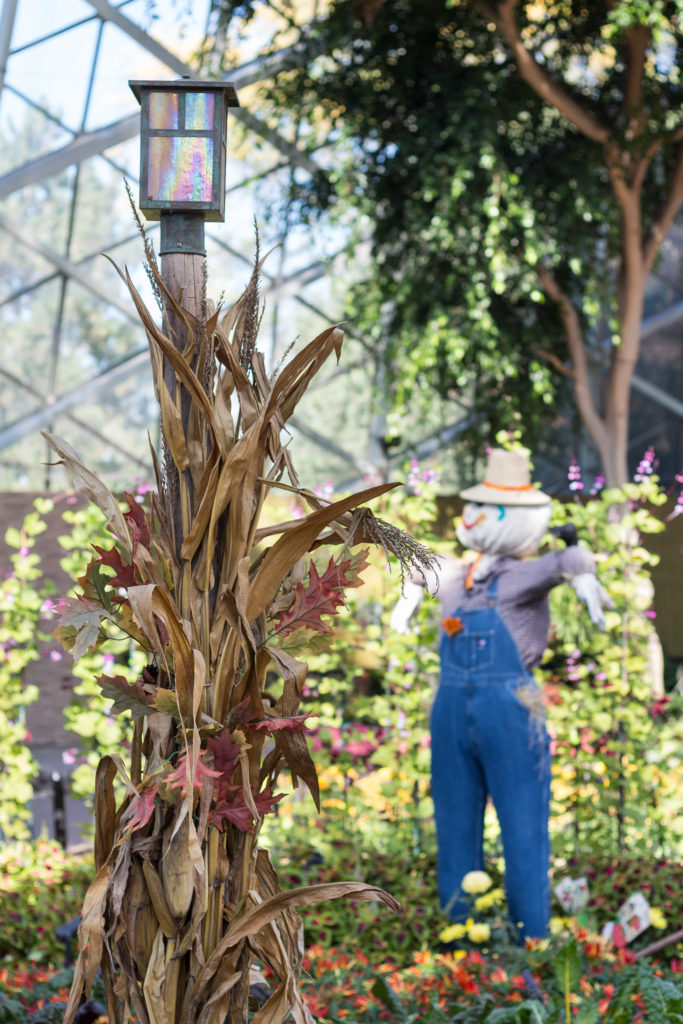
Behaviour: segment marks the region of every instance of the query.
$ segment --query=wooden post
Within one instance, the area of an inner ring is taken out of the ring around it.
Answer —
[[[206,256],[197,253],[171,252],[161,255],[161,275],[165,286],[171,296],[201,325],[195,334],[169,307],[166,299],[163,304],[163,331],[181,353],[194,344],[195,350],[190,360],[191,369],[198,375],[206,391],[210,388],[211,360],[209,352],[200,350],[209,343],[203,326],[206,321]],[[195,509],[195,489],[189,471],[185,470],[187,490],[190,496],[189,508],[181,508],[178,472],[164,437],[163,442],[163,463],[168,499],[167,508],[173,510],[173,525],[175,549],[178,557],[184,537],[188,534]],[[190,400],[169,361],[164,358],[164,382],[181,415],[184,436],[188,439]]]

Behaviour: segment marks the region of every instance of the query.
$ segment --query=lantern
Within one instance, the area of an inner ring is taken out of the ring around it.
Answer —
[[[129,81],[130,86],[141,106],[140,209],[148,220],[161,220],[162,235],[160,251],[203,252],[203,220],[224,221],[225,179],[228,107],[239,106],[236,91],[230,83],[182,79],[174,81]]]

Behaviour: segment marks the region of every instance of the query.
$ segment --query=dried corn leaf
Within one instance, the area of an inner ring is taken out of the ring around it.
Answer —
[[[209,477],[202,481],[197,493],[200,495],[197,508],[190,529],[185,538],[181,551],[181,556],[189,560],[194,556],[205,537],[208,526],[211,520],[212,514],[214,508],[216,491],[222,467],[220,461],[210,466]],[[203,581],[203,575],[199,577]]]
[[[189,853],[189,828],[190,818],[188,814],[184,814],[178,827],[173,830],[172,836],[164,851],[160,864],[165,900],[173,918],[182,923],[188,913],[194,891],[194,869]],[[175,936],[177,928],[174,921],[173,934],[167,937]],[[165,926],[160,916],[160,923]]]
[[[117,770],[116,765],[110,757],[105,756],[100,761],[96,770],[95,787],[95,822],[94,855],[95,869],[99,870],[107,859],[113,847],[116,824],[116,809],[113,782]]]
[[[395,483],[388,483],[369,488],[343,499],[338,500],[300,520],[294,530],[282,536],[268,551],[262,561],[252,585],[247,608],[247,615],[251,622],[265,610],[274,597],[282,582],[294,565],[308,550],[323,529],[345,512],[349,511],[385,493],[399,485]]]
[[[280,372],[274,384],[268,403],[269,410],[276,410],[282,419],[283,423],[287,422],[312,379],[329,356],[334,351],[339,361],[344,333],[337,327],[331,327],[322,332],[288,363]]]
[[[278,935],[285,949],[287,963],[298,977],[302,966],[304,949],[304,927],[302,918],[293,907],[286,907],[279,914],[277,920]],[[277,874],[272,864],[267,850],[258,847],[255,868],[255,877],[258,890],[261,901],[275,895],[281,891]]]
[[[214,409],[217,439],[222,456],[227,457],[235,442],[235,427],[231,409],[230,394],[234,388],[234,379],[230,373],[226,373],[218,382],[214,402]]]
[[[148,716],[146,720],[147,731],[151,740],[152,748],[148,755],[147,771],[149,775],[156,770],[162,762],[166,760],[173,727],[173,723],[168,713],[157,712]],[[173,709],[171,713],[178,713],[175,695],[170,691],[159,689],[157,693],[157,701],[162,694],[173,698]]]
[[[201,971],[191,998],[193,1003],[198,1002],[228,951],[242,943],[247,937],[258,932],[286,907],[299,907],[326,900],[352,896],[355,900],[370,901],[381,901],[392,911],[400,910],[400,903],[390,894],[380,888],[356,881],[323,883],[306,887],[298,887],[270,897],[232,922],[227,931]]]
[[[107,915],[106,920],[107,924],[106,933],[108,938],[118,930],[122,906],[129,882],[130,869],[132,865],[130,841],[125,841],[119,845],[115,864],[109,879],[106,909]],[[105,947],[106,954],[109,948]]]
[[[259,405],[256,392],[248,378],[231,343],[227,339],[221,327],[215,331],[216,353],[221,355],[222,359],[232,376],[239,400],[240,417],[245,431],[249,429],[256,420],[259,414]]]
[[[299,1003],[303,1003],[297,985],[297,972],[295,966],[290,960],[278,924],[272,920],[250,939],[250,945],[256,955],[264,964],[268,965],[281,982],[279,986],[252,1019],[261,1024],[279,1024],[288,1017],[289,1011]],[[251,892],[250,897],[258,904],[258,893]]]
[[[143,985],[143,992],[146,1010],[149,1016],[150,1024],[170,1024],[166,1009],[164,997],[164,985],[166,974],[165,948],[163,930],[159,927],[153,945]]]
[[[276,746],[283,756],[290,771],[294,788],[296,788],[299,777],[303,780],[308,788],[316,807],[320,812],[320,804],[319,783],[316,768],[311,756],[305,736],[302,732],[286,730],[282,730],[276,734],[275,740]]]
[[[185,538],[181,550],[182,557],[189,560],[193,557],[202,541],[210,523],[209,541],[213,545],[214,533],[218,520],[228,506],[231,499],[239,490],[248,466],[255,460],[261,464],[259,438],[256,428],[252,428],[250,432],[242,437],[233,447],[221,468],[215,488],[203,495],[192,526]]]
[[[362,901],[380,901],[392,912],[397,912],[401,906],[394,896],[382,889],[359,881],[347,881],[314,884],[279,892],[268,898],[230,925],[222,943],[226,950],[236,945],[248,936],[258,931],[285,908],[306,906],[314,903],[348,897]]]
[[[116,499],[109,489],[91,472],[86,468],[75,451],[66,442],[46,431],[40,432],[48,443],[59,455],[76,490],[99,508],[105,516],[108,530],[116,537],[121,547],[130,558],[132,554],[132,545],[127,524]]]
[[[114,991],[115,977],[114,966],[107,957],[102,962],[101,969],[107,1007],[108,1019],[108,1024],[121,1024],[118,1001]]]
[[[81,950],[78,957],[75,968],[71,987],[65,1011],[63,1024],[73,1024],[76,1013],[81,1003],[85,981],[85,959]]]
[[[166,938],[175,938],[178,932],[178,926],[174,918],[175,909],[170,906],[166,898],[169,887],[163,884],[154,868],[147,860],[142,860],[142,868],[150,899],[160,926]],[[183,919],[190,901],[182,914],[178,913],[175,916]],[[190,891],[190,899],[192,894],[192,885]],[[162,859],[162,874],[164,862]]]
[[[236,972],[230,962],[225,962],[216,974],[210,994],[204,1003],[198,1018],[197,1024],[224,1024],[230,1001],[230,992],[242,979],[242,972]]]
[[[159,380],[159,399],[163,436],[176,466],[179,471],[184,471],[189,467],[190,461],[183,425],[181,412],[178,406],[171,396],[163,377]]]
[[[265,651],[276,666],[283,678],[285,685],[282,697],[275,708],[278,716],[286,717],[296,713],[302,693],[303,686],[308,672],[308,665],[294,657],[285,650],[266,645]]]
[[[175,371],[180,381],[184,385],[191,396],[200,407],[206,418],[206,425],[215,436],[212,407],[200,382],[172,341],[159,330],[136,289],[126,269],[125,279],[151,346],[154,341]]]
[[[111,870],[111,862],[107,861],[96,873],[86,893],[81,913],[81,923],[78,930],[79,950],[79,963],[82,959],[85,970],[83,978],[83,990],[87,998],[89,998],[97,971],[101,962],[104,943],[103,920]]]
[[[288,985],[283,982],[278,988],[267,1000],[261,1008],[255,1013],[251,1019],[251,1024],[278,1024],[287,1019],[287,1015],[290,1009],[291,1002],[289,996]]]
[[[173,654],[173,675],[178,706],[182,718],[189,727],[196,718],[199,709],[204,678],[200,677],[195,688],[195,654],[200,654],[192,649],[175,606],[167,592],[157,584],[151,584],[129,588],[128,597],[134,616],[153,645],[160,659],[170,673],[165,650],[160,637],[155,616],[162,621],[168,633]]]
[[[131,866],[125,900],[122,905],[122,921],[124,938],[130,951],[131,959],[141,980],[146,972],[154,941],[159,925],[158,919],[153,907],[141,864],[134,862]]]

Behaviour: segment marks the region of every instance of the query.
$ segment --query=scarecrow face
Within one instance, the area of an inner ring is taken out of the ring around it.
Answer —
[[[461,544],[469,549],[481,552],[489,550],[491,545],[495,545],[500,530],[498,525],[505,517],[505,507],[469,502],[464,507],[462,517],[457,527],[456,535]]]
[[[485,504],[469,502],[465,506],[456,530],[457,539],[464,547],[486,554],[511,557],[521,557],[536,551],[547,529],[551,511],[550,504],[531,506],[512,506]]]

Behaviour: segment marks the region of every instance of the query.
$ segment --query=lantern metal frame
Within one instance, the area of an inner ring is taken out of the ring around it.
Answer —
[[[128,83],[141,107],[140,152],[140,186],[139,207],[147,220],[160,220],[163,213],[201,214],[204,221],[222,222],[225,218],[225,186],[228,108],[240,106],[236,91],[232,83],[182,79],[172,80],[132,80]],[[203,139],[211,142],[210,158],[204,168],[208,173],[211,194],[198,199],[163,197],[153,194],[151,180],[155,169],[150,157],[150,149],[156,139],[173,139],[184,140]],[[212,110],[204,109],[204,123],[199,127],[185,127],[189,108],[188,97],[197,97],[203,93],[213,97]],[[151,96],[160,94],[169,97],[177,96],[177,104],[167,107],[175,116],[176,123],[153,124],[155,113]]]

